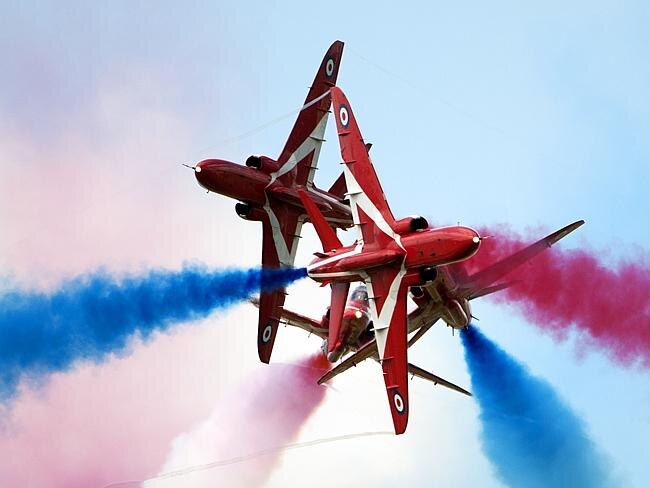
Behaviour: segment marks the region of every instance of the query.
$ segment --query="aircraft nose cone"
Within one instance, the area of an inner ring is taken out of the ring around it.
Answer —
[[[203,178],[205,178],[209,171],[210,162],[209,160],[205,160],[200,162],[195,165],[194,170],[196,179],[201,183]]]
[[[471,228],[462,226],[458,226],[453,229],[452,233],[453,233],[458,247],[460,258],[465,259],[473,255],[478,251],[481,242],[481,238],[477,231]]]
[[[203,160],[194,166],[194,174],[197,181],[201,186],[211,191],[218,191],[215,185],[217,185],[222,175],[223,171],[222,169],[223,163],[218,160]]]
[[[466,228],[467,232],[468,241],[468,246],[470,250],[471,255],[477,252],[480,246],[481,240],[480,236],[476,230],[470,228]]]
[[[208,180],[209,166],[207,161],[200,161],[194,168],[194,175],[198,183],[203,187],[209,190]]]

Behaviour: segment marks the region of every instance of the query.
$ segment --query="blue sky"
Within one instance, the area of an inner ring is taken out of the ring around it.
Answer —
[[[588,224],[561,244],[566,247],[590,246],[612,262],[647,252],[650,169],[650,30],[650,7],[644,2],[546,2],[537,6],[513,2],[445,4],[438,2],[375,2],[371,4],[282,2],[190,2],[182,6],[167,2],[111,2],[104,5],[14,2],[5,5],[0,27],[0,53],[9,65],[0,97],[3,130],[28,132],[44,155],[70,123],[86,117],[87,103],[104,85],[134,87],[146,107],[162,108],[192,130],[176,147],[172,141],[167,158],[142,163],[142,168],[171,172],[179,163],[209,156],[242,161],[251,153],[278,154],[293,121],[293,115],[236,142],[221,142],[256,128],[300,106],[324,51],[335,38],[346,42],[339,82],[352,105],[366,140],[373,143],[372,158],[395,215],[422,214],[436,222],[475,225],[509,222],[516,231],[538,226],[551,230],[583,217]],[[525,322],[514,310],[482,301],[473,307],[483,331],[535,373],[549,381],[584,420],[594,439],[628,486],[645,486],[650,478],[645,450],[650,440],[649,373],[620,368],[595,351],[579,355],[576,337],[559,345]],[[311,454],[290,453],[269,486],[278,486],[320,465],[313,458],[341,461],[341,451],[356,457],[356,471],[345,471],[338,486],[364,480],[363,473],[376,467],[362,450],[399,459],[397,475],[382,478],[386,486],[398,481],[425,487],[434,479],[444,486],[499,486],[478,446],[477,408],[467,401],[420,384],[414,384],[409,438],[384,441],[377,453],[367,443],[315,448]],[[469,384],[458,339],[439,326],[412,352],[418,363]],[[326,188],[340,172],[337,137],[330,123],[316,182]],[[212,224],[258,238],[248,223],[237,220],[230,202],[205,204],[215,215]],[[332,397],[307,431],[322,434],[342,409],[355,416],[344,394]],[[340,391],[361,402],[353,392],[357,380],[380,389],[377,371],[369,367],[344,381]],[[201,205],[194,181],[182,181],[173,198]],[[316,316],[326,306],[322,292],[301,305]],[[82,137],[101,144],[98,124],[89,123],[79,130]],[[114,192],[136,192],[127,167]],[[317,242],[308,228],[300,258],[306,260]],[[317,347],[316,343],[289,331],[291,347]],[[234,251],[213,235],[214,253]],[[385,409],[385,404],[366,403],[358,407],[364,412]],[[189,246],[186,258],[211,260]],[[254,254],[235,258],[234,264],[257,262]],[[309,282],[295,292],[303,297],[313,285]],[[215,232],[203,227],[191,230],[197,234]]]

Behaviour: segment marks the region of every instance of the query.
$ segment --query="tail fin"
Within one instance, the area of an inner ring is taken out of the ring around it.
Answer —
[[[341,173],[337,179],[332,185],[327,192],[338,197],[339,199],[344,200],[346,197],[347,188],[345,178],[345,174]]]
[[[273,175],[280,180],[284,179],[287,184],[307,185],[312,183],[318,160],[320,150],[324,137],[331,99],[330,90],[336,84],[344,43],[336,40],[327,51],[316,74],[303,106],[297,118],[283,149],[278,158],[281,168]]]
[[[437,385],[441,385],[458,392],[469,396],[473,396],[470,392],[448,381],[413,364],[409,363],[408,366],[408,372],[414,376],[430,381]]]
[[[323,246],[323,250],[326,252],[342,247],[342,243],[338,238],[335,232],[329,225],[320,211],[308,195],[304,190],[298,190],[298,193],[303,204],[309,215],[311,221],[314,226]]]

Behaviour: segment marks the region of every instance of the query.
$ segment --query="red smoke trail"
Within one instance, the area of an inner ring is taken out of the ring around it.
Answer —
[[[507,276],[505,280],[521,280],[521,282],[492,296],[498,301],[515,304],[527,318],[546,331],[550,331],[556,339],[565,339],[572,323],[580,332],[587,332],[588,345],[595,345],[603,349],[616,361],[625,365],[639,364],[646,368],[650,367],[650,270],[645,256],[619,263],[615,266],[605,265],[592,250],[563,250],[562,241]],[[503,227],[481,230],[482,235],[494,236],[482,242],[479,252],[466,263],[466,268],[471,274],[507,256],[540,238],[544,234],[528,239],[512,233]]]
[[[277,364],[261,367],[248,382],[221,398],[211,417],[193,430],[178,437],[174,443],[166,464],[159,470],[162,474],[215,460],[232,458],[279,447],[295,440],[301,428],[324,399],[326,388],[316,384],[317,379],[329,368],[326,360],[321,353],[289,365]],[[167,480],[159,479],[143,485],[148,488],[165,488],[180,485],[195,488],[207,486],[248,487],[263,485],[279,463],[282,452],[277,450],[242,463],[184,475],[181,482],[178,477]]]
[[[296,365],[271,365],[263,381],[257,383],[257,388],[249,399],[249,406],[246,422],[254,424],[254,428],[249,434],[249,438],[245,440],[245,447],[240,454],[258,451],[262,448],[270,448],[288,444],[296,439],[302,427],[324,399],[327,388],[315,383],[328,369],[329,364],[321,352],[294,363]],[[260,458],[254,462],[255,466],[241,466],[239,472],[246,472],[245,481],[241,486],[261,486],[268,479],[280,460],[281,452],[276,452]]]

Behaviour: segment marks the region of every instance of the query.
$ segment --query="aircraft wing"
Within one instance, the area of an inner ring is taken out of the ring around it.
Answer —
[[[404,281],[405,272],[403,267],[388,266],[371,271],[365,281],[369,291],[370,310],[374,328],[378,354],[384,375],[384,379],[396,435],[405,432],[408,421],[409,402],[408,397],[407,350],[407,297],[408,287]]]
[[[374,243],[381,246],[400,238],[393,232],[394,217],[388,205],[384,193],[369,157],[368,151],[352,111],[350,104],[341,90],[336,87],[331,89],[334,117],[336,122],[344,168],[345,181],[347,189],[347,194],[355,226],[359,229],[364,245],[370,245]]]
[[[277,160],[281,165],[279,170],[271,174],[272,180],[278,179],[289,185],[311,186],[312,184],[325,132],[331,101],[330,89],[336,85],[344,44],[340,41],[336,41],[329,48],[323,59],[290,134]]]
[[[486,268],[470,276],[464,277],[461,286],[463,295],[467,298],[471,299],[501,290],[512,283],[490,286],[505,276],[512,271],[550,247],[569,234],[584,224],[584,220],[580,220],[568,225],[557,231]],[[462,265],[451,265],[453,270],[462,269]]]
[[[336,84],[344,43],[336,41],[330,47],[323,59],[286,143],[278,159],[279,169],[271,174],[271,183],[276,180],[282,181],[286,186],[311,186],[316,168],[324,136],[331,99],[330,89]],[[301,229],[306,217],[293,207],[282,202],[267,194],[263,224],[263,248],[262,267],[272,267],[293,266]],[[261,362],[269,363],[286,294],[284,290],[271,291],[260,294],[258,332],[258,352]]]
[[[263,225],[262,266],[266,268],[293,266],[297,249],[298,240],[305,217],[295,209],[283,204],[275,204],[267,199],[267,207],[274,208],[272,212],[267,212],[266,218],[262,220]],[[263,363],[269,363],[279,323],[282,314],[286,291],[282,290],[266,291],[260,293],[258,331],[258,355]]]
[[[408,420],[407,327],[407,314],[406,310],[408,286],[405,281],[406,270],[401,262],[370,270],[365,273],[364,279],[369,291],[370,310],[374,328],[378,354],[382,366],[389,404],[396,434],[405,432]],[[334,116],[337,126],[348,198],[354,223],[360,234],[359,245],[364,249],[380,249],[396,244],[401,247],[400,236],[393,231],[395,221],[369,157],[368,148],[364,142],[348,100],[338,86],[331,89]]]

